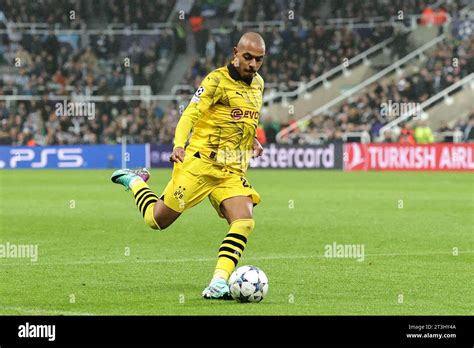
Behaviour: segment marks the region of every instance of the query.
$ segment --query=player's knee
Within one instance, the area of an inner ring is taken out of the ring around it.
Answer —
[[[162,229],[160,225],[158,223],[153,215],[154,214],[145,214],[144,220],[147,225],[151,228],[155,230],[160,230]]]
[[[153,219],[154,225],[150,225],[151,228],[159,230],[163,230],[170,226],[175,220],[166,216],[159,215],[155,214]]]
[[[163,230],[172,225],[181,214],[181,213],[174,211],[166,206],[163,201],[159,200],[154,208],[153,215],[154,221],[156,224],[156,229]]]
[[[157,226],[159,226],[158,230],[163,230],[170,226],[172,222],[163,221],[163,219],[159,220],[155,219],[157,222]]]

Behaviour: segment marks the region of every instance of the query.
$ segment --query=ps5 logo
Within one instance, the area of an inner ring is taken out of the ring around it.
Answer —
[[[53,158],[57,158],[57,167],[62,168],[75,168],[82,167],[84,160],[82,156],[82,148],[66,148],[62,149],[46,148],[36,152],[32,149],[11,149],[10,152],[11,157],[10,160],[10,168],[16,168],[20,162],[32,162],[28,167],[35,168],[45,168],[48,166],[48,162]],[[39,159],[34,163],[35,157],[39,157]],[[37,152],[38,156],[34,156]]]

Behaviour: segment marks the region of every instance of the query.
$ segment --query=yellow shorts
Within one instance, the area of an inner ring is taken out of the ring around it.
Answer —
[[[171,179],[168,183],[160,197],[164,202],[166,206],[180,213],[188,209],[201,202],[204,198],[209,197],[210,202],[217,212],[220,217],[224,218],[220,208],[221,202],[226,199],[237,196],[251,196],[254,206],[261,202],[260,196],[253,188],[245,177],[210,163],[206,163],[201,159],[193,156],[187,155],[183,163],[175,163]]]

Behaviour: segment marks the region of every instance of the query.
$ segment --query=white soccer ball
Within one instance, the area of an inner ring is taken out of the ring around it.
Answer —
[[[258,267],[246,265],[247,266],[242,266],[235,270],[231,275],[229,281],[230,292],[232,297],[239,302],[251,302],[256,303],[261,301],[266,295],[268,291],[268,279],[265,273],[260,269]]]

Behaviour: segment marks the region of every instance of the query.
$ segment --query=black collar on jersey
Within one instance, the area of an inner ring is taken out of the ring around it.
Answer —
[[[240,80],[244,81],[244,82],[250,86],[252,82],[253,78],[250,78],[246,79],[242,78],[235,67],[232,63],[231,63],[227,65],[227,68],[229,72],[229,74],[232,78],[233,79],[237,81]]]

